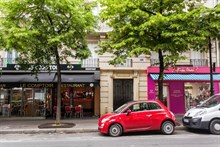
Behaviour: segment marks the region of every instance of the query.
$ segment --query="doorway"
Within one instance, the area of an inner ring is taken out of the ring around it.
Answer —
[[[133,79],[114,79],[113,84],[113,107],[114,111],[116,109],[125,103],[133,100]]]

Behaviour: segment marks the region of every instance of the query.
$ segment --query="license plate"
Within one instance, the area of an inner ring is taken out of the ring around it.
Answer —
[[[187,123],[189,123],[189,119],[184,119],[183,121]]]

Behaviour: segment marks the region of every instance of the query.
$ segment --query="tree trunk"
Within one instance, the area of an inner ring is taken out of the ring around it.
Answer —
[[[61,74],[60,61],[58,49],[56,46],[55,52],[56,56],[57,72],[57,103],[56,118],[56,122],[54,122],[58,125],[62,124],[61,123]]]
[[[158,98],[162,103],[163,101],[163,83],[164,69],[164,61],[163,54],[161,49],[160,48],[158,52],[159,56],[159,71],[158,86]]]

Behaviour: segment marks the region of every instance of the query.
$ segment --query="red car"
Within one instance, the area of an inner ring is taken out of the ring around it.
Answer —
[[[111,136],[120,136],[122,133],[139,131],[156,130],[161,130],[161,132],[168,135],[173,133],[175,128],[176,123],[176,119],[173,113],[165,106],[160,102],[160,101],[157,100],[153,101],[134,101],[126,103],[114,111],[114,112],[103,115],[99,120],[98,124],[99,132],[101,133],[108,134]]]

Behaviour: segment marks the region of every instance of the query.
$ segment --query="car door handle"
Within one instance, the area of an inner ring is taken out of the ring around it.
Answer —
[[[150,117],[153,116],[151,115],[153,114],[149,114],[145,116]]]

